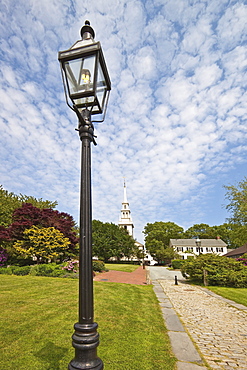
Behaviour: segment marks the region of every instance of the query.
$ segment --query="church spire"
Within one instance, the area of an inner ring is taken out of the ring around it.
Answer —
[[[125,179],[124,180],[124,198],[123,203],[129,204],[128,203],[127,198],[127,193]]]
[[[131,216],[131,212],[129,208],[129,204],[127,200],[127,192],[125,180],[124,178],[124,198],[122,204],[121,215],[118,226],[121,227],[125,228],[132,237],[133,237],[133,233],[134,225]]]

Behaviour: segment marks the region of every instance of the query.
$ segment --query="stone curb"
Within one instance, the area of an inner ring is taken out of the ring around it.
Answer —
[[[177,370],[207,370],[207,368],[203,365],[203,361],[201,357],[195,347],[192,341],[186,332],[183,325],[180,320],[170,300],[166,295],[162,287],[158,281],[149,282],[153,284],[153,289],[156,295],[160,305],[164,321],[167,328],[173,352],[178,361],[177,364]]]
[[[223,301],[236,308],[242,310],[247,311],[247,307],[241,304],[239,304],[233,301],[223,297],[213,292],[206,288],[197,286],[209,295],[210,295],[218,299]]]

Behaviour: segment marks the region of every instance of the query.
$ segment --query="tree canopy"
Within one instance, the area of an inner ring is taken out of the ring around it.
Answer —
[[[11,217],[12,223],[7,226],[0,225],[0,242],[2,249],[7,251],[9,258],[9,262],[16,262],[21,263],[21,259],[22,257],[25,261],[33,255],[38,256],[44,260],[44,254],[47,253],[47,259],[53,260],[51,259],[57,258],[55,245],[60,244],[63,251],[60,251],[60,256],[75,256],[78,252],[78,239],[74,222],[73,217],[66,213],[57,211],[53,209],[39,208],[29,203],[23,203],[20,207],[14,210]],[[42,249],[42,254],[40,251],[42,243],[47,243],[47,247]],[[54,242],[50,243],[50,237],[51,237]],[[48,230],[51,235],[48,235]],[[38,250],[35,252],[35,247]],[[42,232],[38,230],[44,230]]]
[[[93,251],[93,255],[98,257],[106,262],[112,257],[119,259],[125,256],[125,257],[129,258],[136,253],[135,241],[128,233],[124,228],[120,228],[116,225],[112,223],[104,223],[98,220],[92,220],[92,241],[93,245],[92,247]]]
[[[23,235],[23,240],[17,240],[13,245],[14,250],[22,257],[25,259],[35,259],[39,262],[45,262],[52,261],[56,262],[57,259],[62,259],[65,255],[69,246],[70,242],[68,238],[64,237],[64,234],[55,228],[53,227],[41,228],[36,226],[32,226],[32,227],[24,230]]]
[[[166,222],[158,221],[160,222],[149,223],[145,226],[144,230],[145,240],[145,245],[147,249],[151,254],[153,256],[159,261],[166,259],[172,259],[172,255],[171,251],[168,251],[169,246],[169,242],[171,238],[183,238],[184,232],[183,228],[172,222]]]
[[[227,191],[226,192],[225,197],[229,202],[227,206],[226,204],[226,208],[231,214],[231,218],[229,218],[229,221],[233,223],[237,223],[243,225],[247,225],[247,177],[244,178],[244,179],[237,184],[237,186],[232,185],[228,186],[224,186]]]
[[[32,196],[22,195],[24,194],[17,195],[12,192],[8,192],[7,190],[4,190],[2,185],[0,185],[0,225],[7,227],[12,223],[12,215],[15,209],[21,207],[23,203],[30,203],[34,206],[38,208],[42,209],[46,208],[53,209],[57,206],[57,201],[52,202],[48,200],[43,200],[42,198],[38,199]]]

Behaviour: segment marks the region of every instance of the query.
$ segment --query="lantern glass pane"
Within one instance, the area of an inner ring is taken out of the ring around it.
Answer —
[[[84,92],[93,90],[94,71],[95,61],[95,55],[84,58],[79,58],[75,60],[67,61],[64,65],[68,82],[70,93],[71,95]]]
[[[106,93],[107,87],[104,75],[102,69],[101,65],[99,64],[97,80],[97,85],[96,89],[97,93],[97,97],[101,108],[103,111],[104,100]]]

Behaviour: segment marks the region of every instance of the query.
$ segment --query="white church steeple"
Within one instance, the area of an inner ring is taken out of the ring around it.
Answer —
[[[124,227],[133,238],[133,233],[134,225],[131,216],[131,212],[129,208],[129,204],[127,200],[127,193],[125,181],[124,182],[124,198],[122,203],[121,216],[118,223],[119,227]]]

